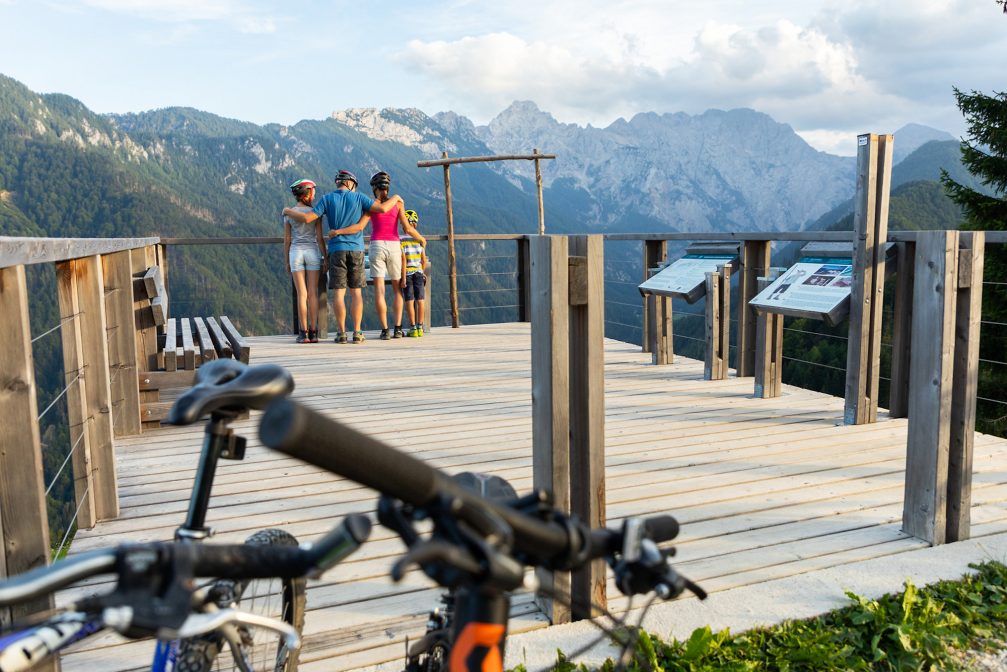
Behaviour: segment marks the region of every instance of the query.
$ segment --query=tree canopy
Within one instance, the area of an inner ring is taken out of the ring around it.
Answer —
[[[942,171],[941,179],[950,198],[963,208],[968,228],[979,229],[1007,229],[1007,122],[1007,93],[999,92],[988,95],[978,92],[964,93],[955,87],[954,92],[959,108],[965,117],[968,127],[968,139],[961,142],[962,161],[968,170],[992,190],[992,195],[983,194],[953,179],[946,171]]]

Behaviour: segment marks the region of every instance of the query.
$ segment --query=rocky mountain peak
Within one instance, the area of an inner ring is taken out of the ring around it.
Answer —
[[[444,150],[451,151],[456,147],[445,135],[437,122],[418,109],[412,108],[404,108],[400,109],[386,108],[379,110],[375,108],[351,108],[346,110],[335,111],[329,116],[334,120],[374,140],[392,142],[417,148],[426,155],[435,156]]]

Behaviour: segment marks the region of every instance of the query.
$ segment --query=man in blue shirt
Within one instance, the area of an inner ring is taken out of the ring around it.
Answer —
[[[356,191],[357,181],[352,172],[340,170],[335,179],[337,189],[327,194],[316,202],[313,211],[304,213],[290,208],[284,208],[283,215],[303,223],[310,223],[322,215],[326,216],[329,229],[327,246],[329,270],[328,287],[334,290],[333,305],[338,327],[335,343],[347,343],[345,328],[346,309],[344,299],[348,287],[351,295],[351,314],[354,326],[352,343],[361,343],[365,340],[361,330],[363,310],[362,288],[367,284],[364,266],[364,238],[362,228],[354,233],[336,236],[335,231],[365,221],[371,213],[386,213],[401,203],[401,197],[395,196],[380,204],[369,197]]]

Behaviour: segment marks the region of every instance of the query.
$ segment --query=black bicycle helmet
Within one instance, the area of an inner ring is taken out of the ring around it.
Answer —
[[[355,176],[352,172],[345,170],[339,170],[334,180],[337,185],[343,184],[349,182],[353,182],[354,186],[358,184],[357,178]]]
[[[294,197],[299,198],[307,194],[310,190],[315,189],[316,185],[313,181],[306,179],[300,179],[291,184],[289,187]]]
[[[389,189],[391,180],[389,174],[381,170],[373,175],[370,180],[370,186],[374,189]]]

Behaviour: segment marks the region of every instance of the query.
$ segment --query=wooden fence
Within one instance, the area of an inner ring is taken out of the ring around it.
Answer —
[[[46,513],[25,272],[26,264],[52,264],[56,266],[60,322],[78,526],[118,515],[113,445],[114,436],[138,432],[142,394],[136,383],[140,309],[133,303],[132,279],[152,262],[167,261],[166,246],[197,243],[180,239],[54,239],[0,238],[0,415],[0,539],[0,575],[15,574],[47,562],[51,553]],[[818,241],[856,243],[853,232],[743,233],[612,234],[603,236],[456,235],[456,241],[513,241],[519,320],[532,322],[536,484],[549,485],[563,505],[602,525],[604,482],[597,465],[603,464],[603,403],[595,391],[603,388],[600,337],[604,316],[602,242],[638,242],[644,272],[665,258],[669,241],[739,241],[740,265],[732,269],[740,306],[731,324],[737,345],[737,377],[755,376],[777,337],[758,329],[756,315],[747,305],[772,262],[772,243]],[[984,245],[1007,243],[1007,233],[912,232],[880,233],[874,242],[886,240],[897,245],[891,414],[910,417],[904,523],[906,531],[936,544],[968,537],[972,434],[975,421],[978,333]],[[640,299],[642,342],[658,365],[672,363],[670,301]],[[850,383],[847,407],[877,409],[876,387]],[[877,320],[851,319],[850,342],[863,342],[879,329]],[[198,244],[283,244],[280,238],[200,239]],[[570,579],[598,598],[600,570]],[[857,364],[855,376],[877,363],[878,348],[871,346],[866,364]],[[874,275],[884,277],[876,256],[858,255],[859,264],[871,263]],[[721,319],[730,319],[730,303],[720,303]],[[571,426],[571,417],[591,419],[585,426]],[[874,419],[871,410],[854,414],[864,421]],[[435,244],[445,236],[427,236]]]

